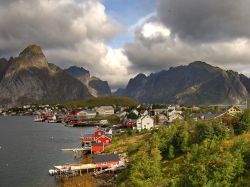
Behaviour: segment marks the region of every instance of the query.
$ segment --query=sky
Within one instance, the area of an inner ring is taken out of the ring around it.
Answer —
[[[204,61],[212,65],[250,75],[250,10],[250,0],[134,0],[0,0],[0,57],[17,56],[28,44],[35,44],[41,46],[49,62],[64,68],[74,65],[86,68],[95,76],[108,81],[113,90],[120,87],[125,87],[129,79],[140,73],[147,74],[180,65],[185,65],[195,61]]]

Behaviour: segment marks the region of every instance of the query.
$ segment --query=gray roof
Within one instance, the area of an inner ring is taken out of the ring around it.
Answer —
[[[107,162],[118,161],[116,162],[120,161],[119,155],[117,154],[103,155],[95,155],[94,153],[93,158],[94,163],[100,163]]]
[[[204,118],[207,120],[211,120],[216,118],[217,117],[218,117],[226,112],[224,110],[223,112],[215,113],[210,113],[204,114]]]

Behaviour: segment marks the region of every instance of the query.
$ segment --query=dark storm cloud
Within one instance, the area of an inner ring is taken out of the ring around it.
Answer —
[[[158,5],[158,14],[161,21],[163,23],[170,29],[173,34],[177,34],[181,38],[189,41],[204,42],[223,41],[227,41],[236,38],[250,38],[250,13],[249,9],[250,5],[250,0],[159,0]]]

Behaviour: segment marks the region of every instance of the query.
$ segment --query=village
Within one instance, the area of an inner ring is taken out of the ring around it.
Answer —
[[[69,108],[59,105],[54,106],[48,105],[41,105],[37,106],[33,105],[26,105],[17,109],[0,110],[1,115],[24,115],[33,116],[35,124],[41,125],[45,122],[52,123],[59,123],[64,125],[67,127],[96,127],[92,134],[83,134],[79,135],[79,142],[80,146],[76,148],[66,148],[61,150],[65,152],[72,152],[76,158],[76,156],[86,157],[86,155],[91,158],[89,163],[81,164],[83,163],[64,164],[56,166],[49,170],[49,174],[55,176],[60,179],[62,179],[81,175],[85,173],[90,173],[95,176],[99,176],[105,173],[110,173],[114,174],[121,171],[129,165],[129,161],[125,152],[120,152],[117,146],[117,150],[112,153],[108,153],[105,151],[108,146],[112,145],[112,141],[114,137],[119,137],[123,133],[127,133],[132,130],[140,134],[140,133],[160,128],[162,125],[171,128],[171,124],[177,121],[182,121],[190,119],[194,121],[203,120],[207,121],[211,120],[228,118],[236,116],[244,110],[247,106],[192,106],[188,107],[176,105],[148,105],[140,105],[132,107],[114,106],[98,106],[91,108]]]
[[[233,105],[209,106],[191,106],[169,105],[159,105],[147,104],[130,107],[118,106],[99,106],[91,108],[87,107],[83,108],[75,108],[71,107],[69,108],[62,105],[50,105],[46,104],[44,105],[26,105],[16,108],[8,108],[8,109],[0,107],[0,115],[7,116],[34,116],[34,122],[36,122],[63,123],[65,126],[74,127],[97,126],[102,127],[111,127],[121,129],[131,128],[140,131],[144,129],[150,130],[164,124],[169,126],[175,120],[181,120],[192,119],[196,121],[199,120],[211,120],[234,115],[243,111],[248,106],[244,105],[231,106]]]

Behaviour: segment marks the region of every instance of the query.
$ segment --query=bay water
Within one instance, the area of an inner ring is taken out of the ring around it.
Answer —
[[[94,128],[82,127],[84,128],[74,128],[66,127],[61,124],[47,123],[34,123],[32,117],[6,117],[0,116],[0,187],[53,187],[58,185],[54,177],[48,175],[48,171],[53,168],[54,165],[61,165],[67,163],[78,163],[79,159],[75,158],[72,152],[62,152],[61,149],[66,148],[71,148],[80,147],[80,134],[90,133],[94,131]]]

